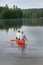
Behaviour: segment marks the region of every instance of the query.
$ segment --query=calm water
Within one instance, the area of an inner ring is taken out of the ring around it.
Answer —
[[[22,31],[24,31],[25,36],[26,34],[27,39],[26,44],[30,46],[32,49],[32,47],[35,48],[35,47],[40,48],[41,52],[42,51],[43,45],[43,25],[42,27],[38,26],[31,26],[33,27],[29,26],[23,26],[19,29]],[[0,45],[3,46],[2,42],[3,43],[6,43],[3,45],[7,44],[6,45],[11,43],[9,42],[5,42],[11,40],[11,39],[15,39],[17,31],[15,28],[15,31],[12,27],[12,30],[10,27],[8,31],[4,30],[0,30]],[[16,44],[15,41],[14,44]]]
[[[0,61],[1,65],[5,64],[3,65],[7,64],[5,65],[29,65],[27,64],[32,65],[30,64],[35,65],[43,65],[43,26],[23,26],[19,29],[23,30],[27,38],[26,44],[26,48],[24,52],[24,53],[23,57],[20,53],[20,50],[18,53],[18,48],[13,47],[9,47],[7,46],[11,44],[11,42],[5,42],[11,40],[11,39],[15,39],[15,37],[17,32],[16,28],[15,31],[12,27],[12,30],[10,27],[8,31],[4,30],[0,30]],[[17,44],[15,42],[12,44]],[[20,62],[19,63],[19,61],[20,61]],[[2,64],[2,62],[3,62],[3,63]]]

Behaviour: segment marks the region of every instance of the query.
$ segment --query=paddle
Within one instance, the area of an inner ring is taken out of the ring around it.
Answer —
[[[16,42],[16,40],[9,40],[7,41],[0,41],[1,42]]]
[[[10,42],[15,42],[17,40],[10,40]]]

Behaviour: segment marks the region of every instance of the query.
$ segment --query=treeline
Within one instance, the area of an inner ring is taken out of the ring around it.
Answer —
[[[3,7],[0,7],[0,19],[17,19],[22,18],[22,10],[16,6],[14,4],[13,8],[9,8],[7,4]]]
[[[0,19],[15,19],[28,18],[40,18],[41,17],[42,19],[43,15],[43,8],[41,9],[21,9],[14,5],[13,8],[9,8],[7,4],[3,7],[0,7]]]
[[[43,16],[43,8],[39,9],[23,9],[22,12],[23,15],[21,16],[24,18],[42,18]]]

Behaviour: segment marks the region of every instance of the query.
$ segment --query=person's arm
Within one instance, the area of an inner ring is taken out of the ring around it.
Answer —
[[[16,35],[16,40],[17,38],[18,32]]]
[[[26,42],[27,40],[27,39],[25,35],[24,34],[25,38]]]

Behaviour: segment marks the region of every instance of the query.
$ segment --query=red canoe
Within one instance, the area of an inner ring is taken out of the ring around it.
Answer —
[[[25,44],[25,40],[16,40],[17,45],[22,46]]]

